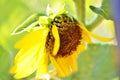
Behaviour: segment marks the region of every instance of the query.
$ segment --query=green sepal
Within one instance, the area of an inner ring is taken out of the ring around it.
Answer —
[[[112,19],[112,13],[110,4],[110,0],[102,0],[102,3],[100,8],[98,7],[96,7],[91,5],[90,8],[91,10],[99,15],[103,16],[104,18],[108,20]]]
[[[56,14],[56,15],[67,14],[68,12],[65,8],[65,4]]]
[[[46,12],[47,16],[53,15],[54,13],[53,9],[49,7],[51,6],[48,5],[46,9]]]
[[[48,25],[49,24],[48,17],[46,16],[40,16],[39,19],[39,23],[41,26]]]
[[[29,17],[21,24],[12,32],[12,35],[20,34],[26,31],[28,31],[37,25],[38,25],[38,21],[40,14],[34,14]]]
[[[61,10],[55,11],[51,8],[50,7],[48,4],[46,11],[48,16],[49,21],[53,20],[55,16],[57,16],[63,14],[67,14],[69,12],[65,9],[65,5],[64,5],[59,9]]]

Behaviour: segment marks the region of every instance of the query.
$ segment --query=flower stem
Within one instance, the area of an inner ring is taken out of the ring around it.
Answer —
[[[84,26],[85,24],[85,4],[86,0],[73,0],[75,4],[77,17],[81,24],[82,23]]]
[[[98,15],[90,24],[86,25],[86,28],[90,31],[91,31],[97,27],[104,19],[102,16]]]

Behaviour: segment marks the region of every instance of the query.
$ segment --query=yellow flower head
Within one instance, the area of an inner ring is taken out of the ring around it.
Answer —
[[[86,44],[92,42],[90,37],[92,36],[93,37],[100,40],[106,41],[110,41],[112,39],[103,38],[95,35],[91,33],[77,22],[73,17],[68,15],[67,11],[63,8],[59,11],[55,13],[49,8],[48,8],[47,12],[47,16],[39,16],[38,22],[34,23],[40,26],[38,28],[29,26],[29,29],[33,29],[29,34],[20,40],[15,44],[15,48],[21,49],[20,50],[17,54],[14,61],[14,65],[11,69],[10,72],[15,74],[14,78],[15,77],[17,79],[26,77],[30,75],[35,72],[36,72],[36,78],[38,79],[42,77],[43,75],[48,73],[48,63],[49,59],[54,66],[58,76],[63,77],[68,76],[73,72],[77,71],[77,64],[76,59],[78,55],[81,51],[85,50]],[[15,33],[18,29],[17,29],[13,32]],[[28,30],[27,28],[26,30]]]

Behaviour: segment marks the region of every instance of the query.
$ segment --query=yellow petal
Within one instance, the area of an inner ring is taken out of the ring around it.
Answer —
[[[78,70],[77,59],[73,56],[71,56],[71,60],[69,57],[69,61],[72,61],[68,63],[72,64],[71,65],[72,71],[75,72]]]
[[[16,79],[18,79],[26,77],[30,75],[34,72],[35,72],[37,66],[36,61],[36,59],[34,57],[33,59],[29,61],[29,63],[24,64],[16,66],[19,68],[19,69],[18,73],[17,71],[14,77]],[[23,66],[24,65],[26,66]],[[21,68],[22,69],[20,69],[20,68]],[[17,70],[18,70],[18,69],[17,68]]]
[[[50,56],[50,59],[51,61],[55,67],[57,71],[57,75],[61,77],[65,77],[68,76],[73,72],[77,71],[77,67],[76,56],[72,56],[74,55],[67,57],[62,57],[64,58],[61,57],[55,58],[52,56]]]
[[[59,65],[62,69],[65,75],[62,75],[58,74],[58,76],[63,77],[69,76],[71,74],[72,70],[70,65],[68,64],[70,64],[69,61],[67,61],[65,57],[63,58],[59,57],[61,58],[58,57],[56,60]]]
[[[66,62],[68,63],[70,67],[72,72],[78,71],[76,70],[78,69],[77,62],[77,56],[75,54],[77,53],[73,53],[73,54],[69,56],[66,58]]]
[[[94,34],[88,31],[88,30],[85,28],[86,27],[80,26],[80,28],[81,28],[85,31],[83,34],[87,34],[86,36],[89,38],[88,36],[91,36],[94,37],[96,39],[104,42],[109,42],[109,41],[112,41],[114,38],[105,38]],[[89,41],[90,39],[87,39]],[[87,36],[87,35],[89,35]]]
[[[77,47],[75,51],[72,51],[72,54],[68,56],[63,58],[65,63],[69,64],[69,65],[71,68],[72,72],[78,71],[76,70],[78,69],[77,62],[77,58],[80,53],[86,49],[86,45],[85,45],[81,42]]]
[[[55,56],[57,53],[59,49],[60,45],[60,40],[59,36],[58,29],[54,24],[52,27],[52,33],[55,39],[54,46],[52,54]]]
[[[57,74],[63,76],[65,76],[65,72],[64,74],[63,70],[57,62],[55,58],[53,56],[49,55],[51,61],[55,67],[57,71]]]
[[[11,68],[9,71],[9,73],[13,74],[16,73],[17,66],[15,65],[12,67]]]
[[[83,30],[82,31],[82,38],[86,40],[88,43],[92,43],[92,41],[90,37],[90,35],[87,31]]]
[[[17,63],[24,62],[24,61],[28,61],[33,57],[35,56],[37,52],[40,47],[40,45],[36,45],[28,49],[21,49],[17,54],[15,57],[15,58],[14,62]],[[28,59],[29,60],[27,60],[27,59]]]
[[[90,33],[92,37],[93,37],[98,40],[105,42],[108,42],[113,40],[115,38],[106,38],[96,35],[92,33]]]
[[[48,36],[48,32],[49,31],[45,32],[45,35],[44,32],[42,33],[44,36],[41,37],[41,41],[37,44],[33,46],[29,47],[31,48],[26,47],[28,48],[25,47],[22,49],[21,50],[16,56],[15,59],[15,61],[14,64],[15,62],[14,66],[11,71],[13,73],[15,73],[15,78],[17,79],[26,77],[33,73],[37,68],[39,66],[39,62],[42,60],[42,56],[44,53],[45,46],[46,40],[47,34]],[[29,44],[31,44],[30,42]]]
[[[19,53],[16,55],[16,57],[15,57],[15,61],[18,61],[19,58],[19,61],[23,60],[23,58],[25,58],[26,56],[31,55],[28,53],[28,54],[24,54],[25,52],[28,51],[28,49],[29,49],[35,45],[37,44],[42,44],[42,43],[45,43],[49,30],[48,28],[44,28],[39,30],[40,31],[34,32],[25,37],[25,38],[22,39],[22,40],[18,41],[15,46],[18,48],[19,47],[23,48],[19,51]],[[35,35],[37,36],[34,38]],[[25,41],[26,43],[24,43]],[[43,47],[42,45],[41,47]],[[34,37],[32,38],[32,37]],[[37,38],[39,38],[37,39]],[[27,40],[29,40],[27,41]],[[30,42],[30,41],[32,41]],[[40,41],[38,42],[38,41]],[[36,39],[35,38],[36,38]],[[34,39],[35,39],[35,40]]]
[[[43,27],[37,30],[32,32],[19,41],[15,44],[15,48],[27,48],[28,46],[28,48],[34,45],[39,43],[40,42],[41,42],[42,37],[46,35],[47,33],[48,35],[49,28],[45,27]]]
[[[32,51],[29,55],[31,56],[30,54],[34,53],[36,51],[39,51],[33,56],[32,56],[30,60],[30,57],[27,57],[26,55],[26,59],[23,60],[18,62],[19,63],[16,63],[17,68],[15,74],[16,72],[15,78],[17,79],[26,77],[33,73],[36,69],[37,71],[38,66],[39,68],[39,63],[44,61],[46,60],[42,58],[47,54],[44,54],[45,44],[46,41],[44,39],[43,42],[41,44],[37,44],[40,45],[40,46],[38,50],[37,49],[34,45],[35,50],[34,52]]]
[[[14,65],[12,69],[11,70],[12,73],[14,73],[18,72],[23,68],[27,65],[25,64],[29,64],[32,62],[30,62],[37,53],[39,48],[39,46],[33,46],[31,49],[27,50],[24,52],[24,51],[22,48],[22,50],[21,49],[16,56],[14,61]],[[24,55],[20,55],[22,54],[23,54]],[[23,50],[23,53],[22,52],[22,51]]]
[[[84,26],[80,25],[79,26],[82,30],[82,38],[86,40],[88,43],[92,43],[92,40],[91,40],[89,32]]]
[[[44,49],[44,53],[40,56],[38,56],[42,58],[41,59],[39,63],[39,65],[37,69],[37,71],[36,78],[39,79],[40,77],[48,72],[48,55]]]
[[[15,60],[15,65],[14,63],[13,69],[12,67],[10,72],[13,73],[15,73],[15,78],[17,79],[29,76],[31,74],[36,70],[38,65],[37,58],[35,57],[38,53],[40,47],[37,45],[38,46],[33,46],[33,48],[29,50],[25,53],[23,54],[30,54],[26,56],[25,56],[21,58],[22,57],[17,57],[19,58]]]

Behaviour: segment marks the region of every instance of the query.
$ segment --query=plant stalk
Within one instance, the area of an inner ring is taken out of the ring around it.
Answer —
[[[80,23],[83,23],[81,24],[85,25],[85,4],[86,0],[73,0],[75,4],[77,17]]]
[[[93,21],[92,19],[92,22],[86,25],[86,28],[90,31],[94,30],[104,19],[102,16],[98,15]]]

